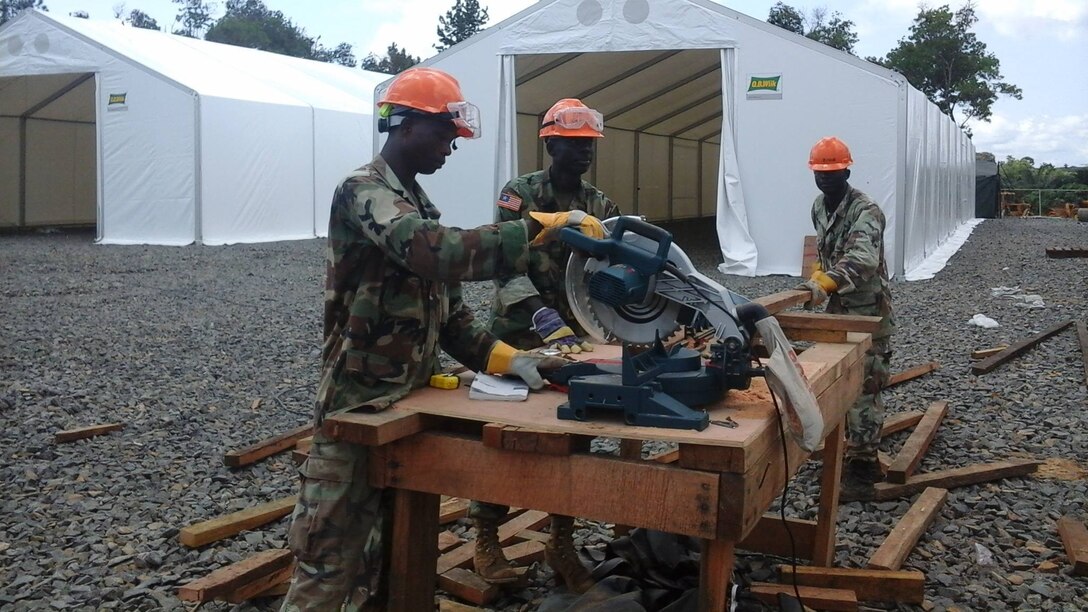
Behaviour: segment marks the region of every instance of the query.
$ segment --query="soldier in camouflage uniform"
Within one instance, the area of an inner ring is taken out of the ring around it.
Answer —
[[[534,211],[551,212],[581,210],[602,219],[619,215],[618,207],[597,188],[581,179],[593,161],[595,139],[603,137],[603,116],[576,99],[562,99],[544,115],[539,137],[543,138],[552,163],[548,169],[534,172],[513,179],[500,191],[495,216],[497,223],[525,219]],[[546,345],[570,354],[592,349],[592,345],[579,339],[586,334],[574,318],[565,289],[565,270],[571,249],[557,241],[533,253],[528,274],[506,276],[496,280],[492,308],[491,331],[503,340],[521,349],[529,349]],[[498,524],[510,508],[473,500],[469,513],[477,528],[475,567],[478,574],[490,583],[503,584],[517,581],[517,573],[503,554],[497,535]],[[574,517],[553,515],[545,559],[572,592],[585,592],[594,584],[589,573],[579,560],[571,538],[574,526]]]
[[[562,361],[520,351],[501,341],[479,324],[462,302],[460,281],[489,279],[527,271],[531,245],[553,240],[561,227],[568,226],[600,238],[604,229],[596,219],[584,214],[545,215],[463,231],[438,224],[439,213],[416,181],[416,174],[432,174],[443,165],[455,138],[478,135],[478,115],[474,106],[464,102],[458,83],[448,74],[424,67],[402,72],[379,101],[380,130],[390,133],[379,157],[347,176],[334,193],[328,239],[322,372],[317,395],[314,438],[309,458],[300,466],[301,488],[288,536],[298,566],[282,609],[289,612],[363,609],[379,590],[388,522],[389,500],[367,483],[367,448],[336,441],[322,434],[321,425],[326,416],[354,409],[380,410],[425,384],[438,369],[439,346],[471,369],[520,376],[536,389],[544,385],[538,370],[561,365]]]
[[[814,172],[816,185],[821,192],[813,204],[811,215],[816,232],[819,261],[811,278],[798,288],[810,290],[812,298],[805,306],[811,308],[827,301],[826,312],[882,317],[881,328],[873,335],[872,345],[865,357],[865,378],[861,395],[847,416],[848,444],[842,497],[844,501],[870,499],[874,493],[873,484],[883,480],[877,454],[884,417],[884,407],[880,392],[888,381],[891,352],[890,338],[895,328],[884,251],[885,217],[878,205],[868,196],[848,184],[852,159],[846,145],[836,138],[824,138],[812,148],[809,165]]]

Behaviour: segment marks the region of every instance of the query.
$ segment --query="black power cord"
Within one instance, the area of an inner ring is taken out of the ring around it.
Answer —
[[[783,422],[784,418],[774,390],[768,384],[768,390],[772,398],[775,408],[783,453],[783,459],[785,480],[780,498],[780,517],[790,543],[792,572],[792,583],[797,601],[803,606],[803,601],[799,591],[797,580],[797,560],[796,545],[785,514],[785,505],[790,483],[788,455],[788,449],[785,430]]]

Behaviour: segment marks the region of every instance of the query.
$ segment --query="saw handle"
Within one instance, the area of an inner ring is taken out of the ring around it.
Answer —
[[[642,274],[648,275],[655,274],[663,270],[670,252],[672,241],[672,234],[664,229],[646,222],[635,216],[621,216],[617,220],[609,238],[599,240],[588,236],[573,228],[563,228],[560,232],[560,239],[565,243],[598,259],[608,257],[612,264],[621,264],[633,267]],[[657,250],[654,254],[644,248],[623,243],[623,235],[629,231],[657,243]]]

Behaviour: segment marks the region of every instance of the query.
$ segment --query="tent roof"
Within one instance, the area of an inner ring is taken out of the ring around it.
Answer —
[[[288,105],[302,105],[339,111],[371,113],[374,86],[387,79],[389,75],[245,48],[203,41],[156,31],[125,26],[119,22],[63,17],[30,10],[5,26],[24,20],[35,20],[34,29],[47,31],[54,29],[76,37],[193,92],[204,95]],[[49,55],[51,46],[40,34],[33,39],[8,45],[33,54]],[[87,65],[87,58],[68,58],[72,65],[70,69],[58,63],[56,72],[86,72],[94,69]],[[45,83],[33,86],[49,89]],[[30,96],[28,100],[36,101],[42,98]]]

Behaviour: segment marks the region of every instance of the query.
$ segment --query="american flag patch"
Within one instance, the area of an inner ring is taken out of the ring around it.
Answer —
[[[520,211],[522,203],[522,199],[515,195],[503,192],[500,195],[496,204],[500,207],[516,212]]]

